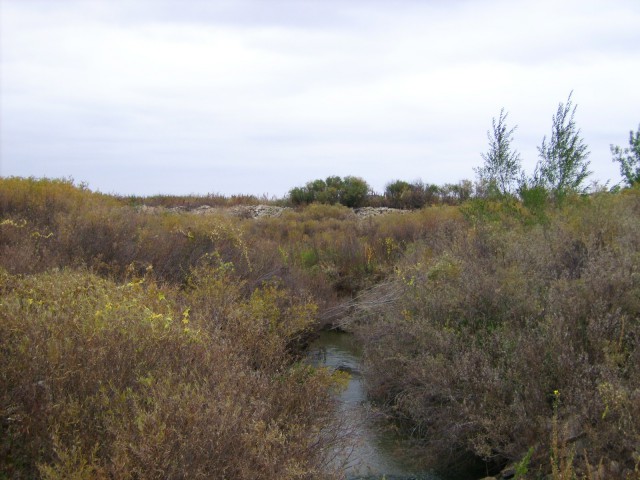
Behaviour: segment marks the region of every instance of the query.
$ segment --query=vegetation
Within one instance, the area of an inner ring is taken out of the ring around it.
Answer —
[[[292,189],[287,199],[209,196],[126,198],[99,194],[65,179],[0,178],[0,478],[86,479],[101,478],[266,478],[291,479],[342,478],[331,460],[347,444],[337,423],[333,393],[345,382],[342,375],[310,366],[303,360],[307,343],[325,326],[339,326],[356,332],[364,348],[369,395],[415,441],[416,455],[436,466],[473,457],[497,470],[510,465],[518,478],[636,478],[640,477],[640,194],[635,179],[638,134],[631,133],[629,149],[612,148],[630,188],[584,194],[582,184],[588,173],[586,149],[575,126],[570,96],[566,106],[560,104],[549,144],[544,140],[535,180],[514,186],[520,158],[510,149],[512,135],[503,112],[494,122],[484,166],[478,170],[480,186],[467,181],[440,186],[397,180],[388,184],[383,195],[372,194],[363,179],[330,177]],[[266,203],[297,206],[279,211],[281,215],[255,219],[228,215],[239,206]],[[409,210],[365,217],[352,208],[367,205]]]
[[[339,204],[353,208],[364,206],[370,187],[363,179],[357,177],[349,176],[342,178],[338,176],[331,176],[324,180],[320,179],[309,182],[303,187],[297,187],[291,190],[289,194],[290,201],[295,205],[305,205],[315,202],[327,204]]]
[[[611,150],[613,157],[613,161],[620,163],[620,171],[621,175],[629,187],[640,182],[640,124],[637,132],[630,131],[629,136],[629,147],[623,149],[618,146],[611,145]]]
[[[576,126],[574,118],[577,105],[573,107],[570,94],[565,105],[560,103],[553,119],[551,136],[548,143],[545,136],[542,144],[538,149],[540,157],[534,176],[534,185],[543,187],[549,190],[556,199],[560,200],[568,194],[583,191],[582,187],[583,183],[590,174],[587,147],[580,135],[580,131]]]
[[[414,243],[408,254],[398,262],[396,275],[380,285],[362,303],[368,306],[385,292],[396,300],[373,309],[368,307],[359,329],[368,361],[367,379],[371,394],[411,432],[427,454],[459,463],[467,451],[499,467],[519,460],[533,447],[532,465],[544,471],[554,440],[568,446],[563,455],[574,452],[575,458],[562,460],[577,472],[587,473],[586,459],[601,460],[611,478],[624,478],[622,471],[638,472],[640,433],[640,334],[639,229],[640,197],[635,190],[620,195],[602,194],[587,198],[574,198],[560,209],[549,210],[546,224],[530,224],[527,209],[511,202],[485,201],[481,209],[472,203],[463,209],[467,216],[438,224],[428,236]],[[549,420],[556,415],[556,428]]]
[[[517,127],[508,130],[506,123],[507,115],[502,108],[497,121],[493,118],[492,125],[492,131],[486,132],[489,140],[489,152],[481,154],[485,164],[476,170],[481,185],[486,185],[489,195],[507,195],[513,193],[522,175],[520,155],[511,148],[513,133]]]
[[[448,187],[446,188],[441,188],[433,184],[426,184],[420,181],[416,181],[411,184],[401,180],[397,180],[386,185],[383,205],[393,208],[406,209],[417,209],[425,206],[439,204],[446,198],[448,199],[452,189]]]
[[[0,475],[4,478],[195,478],[215,475],[219,478],[326,478],[331,472],[326,463],[339,443],[334,426],[332,391],[337,382],[330,373],[299,363],[301,347],[317,325],[317,308],[309,295],[310,285],[287,276],[267,275],[269,254],[261,261],[252,256],[244,227],[221,217],[137,213],[120,199],[94,194],[65,180],[0,179],[0,337],[3,343],[0,352]]]
[[[285,347],[310,326],[314,307],[302,299],[289,298],[276,286],[265,286],[243,299],[229,276],[227,265],[196,270],[193,286],[183,294],[145,278],[134,278],[120,285],[85,271],[62,270],[21,277],[2,272],[2,305],[0,331],[3,341],[0,361],[3,366],[1,389],[3,430],[0,452],[6,477],[59,479],[76,478],[195,478],[216,473],[222,478],[309,478],[323,466],[323,449],[317,447],[325,427],[331,423],[327,388],[333,382],[329,374],[290,362]],[[212,298],[221,301],[212,306]]]

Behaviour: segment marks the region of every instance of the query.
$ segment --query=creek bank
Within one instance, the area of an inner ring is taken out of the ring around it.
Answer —
[[[310,343],[307,355],[307,361],[316,366],[323,366],[335,371],[349,373],[349,381],[344,391],[339,394],[339,405],[336,413],[343,428],[350,436],[354,447],[348,458],[341,458],[342,465],[335,464],[343,469],[346,480],[465,480],[469,479],[496,480],[508,480],[515,477],[515,469],[512,465],[490,468],[476,457],[468,458],[461,464],[455,465],[438,473],[419,467],[415,459],[408,454],[412,449],[409,439],[405,437],[384,418],[368,398],[363,370],[363,352],[354,335],[346,331],[337,329],[321,330],[318,337]]]
[[[348,438],[352,447],[350,454],[341,457],[335,465],[343,470],[347,480],[378,480],[382,478],[389,480],[443,480],[431,471],[421,471],[404,453],[408,451],[408,442],[385,424],[375,412],[375,408],[368,399],[362,373],[362,353],[352,334],[325,329],[310,346],[307,358],[311,364],[349,373],[349,380],[347,386],[338,396],[338,407],[336,413],[340,427]]]

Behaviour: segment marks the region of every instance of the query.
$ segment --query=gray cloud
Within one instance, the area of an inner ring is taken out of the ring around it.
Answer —
[[[418,178],[439,183],[472,177],[486,144],[485,132],[503,105],[510,113],[509,121],[519,125],[515,141],[530,170],[537,159],[536,147],[550,128],[552,114],[572,89],[578,106],[577,120],[592,151],[593,168],[599,179],[617,178],[617,168],[610,161],[609,143],[626,143],[629,128],[637,128],[640,94],[635,85],[640,69],[639,40],[640,7],[636,1],[509,2],[492,0],[474,2],[370,1],[144,1],[60,1],[2,0],[1,21],[1,175],[71,175],[101,190],[138,193],[213,191],[283,194],[288,188],[316,176],[356,174],[367,178],[378,190],[391,178]]]

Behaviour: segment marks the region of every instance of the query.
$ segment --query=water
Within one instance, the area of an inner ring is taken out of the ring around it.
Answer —
[[[351,334],[325,330],[310,348],[309,359],[314,364],[348,372],[351,376],[347,388],[339,394],[339,407],[336,413],[343,424],[342,428],[353,438],[353,448],[347,458],[335,461],[342,461],[346,479],[367,479],[406,480],[412,479],[439,480],[433,473],[419,471],[410,458],[406,458],[407,446],[406,441],[392,431],[386,423],[375,415],[373,407],[367,398],[364,380],[361,375],[361,353]]]

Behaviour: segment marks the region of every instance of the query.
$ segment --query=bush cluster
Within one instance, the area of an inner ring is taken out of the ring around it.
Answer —
[[[3,474],[10,478],[210,478],[316,478],[323,471],[328,437],[322,433],[331,426],[330,375],[293,362],[287,346],[296,342],[312,324],[315,307],[303,299],[292,297],[275,285],[263,286],[248,297],[241,295],[227,265],[203,265],[194,270],[186,293],[140,277],[118,284],[84,271],[63,270],[18,277],[1,271],[0,337],[4,340],[0,355],[3,374],[0,381],[0,417],[2,421],[0,456]]]
[[[325,204],[339,204],[353,208],[364,206],[370,189],[369,185],[362,178],[351,176],[347,176],[343,178],[336,176],[330,176],[325,180],[319,179],[308,182],[304,187],[296,187],[290,190],[289,195],[290,202],[294,205],[306,205],[315,202]]]
[[[396,301],[379,306],[358,329],[365,345],[370,393],[400,421],[432,455],[458,462],[466,451],[498,466],[520,460],[533,447],[532,462],[544,472],[552,446],[552,417],[557,416],[559,441],[567,446],[565,454],[573,453],[576,472],[588,470],[588,460],[601,463],[612,479],[637,470],[640,459],[640,252],[640,198],[635,190],[619,195],[602,194],[588,198],[576,198],[560,209],[546,211],[546,222],[532,222],[529,210],[513,202],[487,202],[466,208],[467,220],[444,235],[436,233],[415,243],[398,265],[396,276],[375,289],[376,298],[382,289],[394,293]]]
[[[286,259],[305,247],[295,241],[280,243],[260,237],[269,226],[219,215],[202,216],[172,213],[142,214],[118,198],[95,194],[66,180],[0,179],[0,366],[0,476],[11,478],[293,478],[325,478],[333,473],[327,461],[339,446],[333,418],[335,378],[328,373],[300,363],[303,346],[318,327],[318,307],[309,292],[319,285],[320,306],[330,303],[332,289],[328,279]]]
[[[307,342],[321,326],[363,316],[355,325],[365,348],[369,392],[416,440],[420,456],[440,459],[471,454],[499,467],[514,461],[542,474],[561,467],[578,473],[601,461],[601,470],[615,479],[640,468],[640,370],[639,196],[637,189],[586,196],[568,196],[558,205],[544,189],[530,188],[521,199],[508,195],[472,199],[469,181],[437,190],[432,206],[410,212],[361,218],[346,206],[315,203],[272,218],[248,219],[226,216],[223,211],[201,215],[165,209],[142,210],[126,199],[91,192],[69,180],[0,178],[0,466],[8,478],[188,478],[216,474],[222,478],[324,478],[333,474],[325,461],[343,441],[335,436],[332,394],[337,378],[299,362]],[[427,186],[396,181],[386,196],[402,209],[429,190]]]

